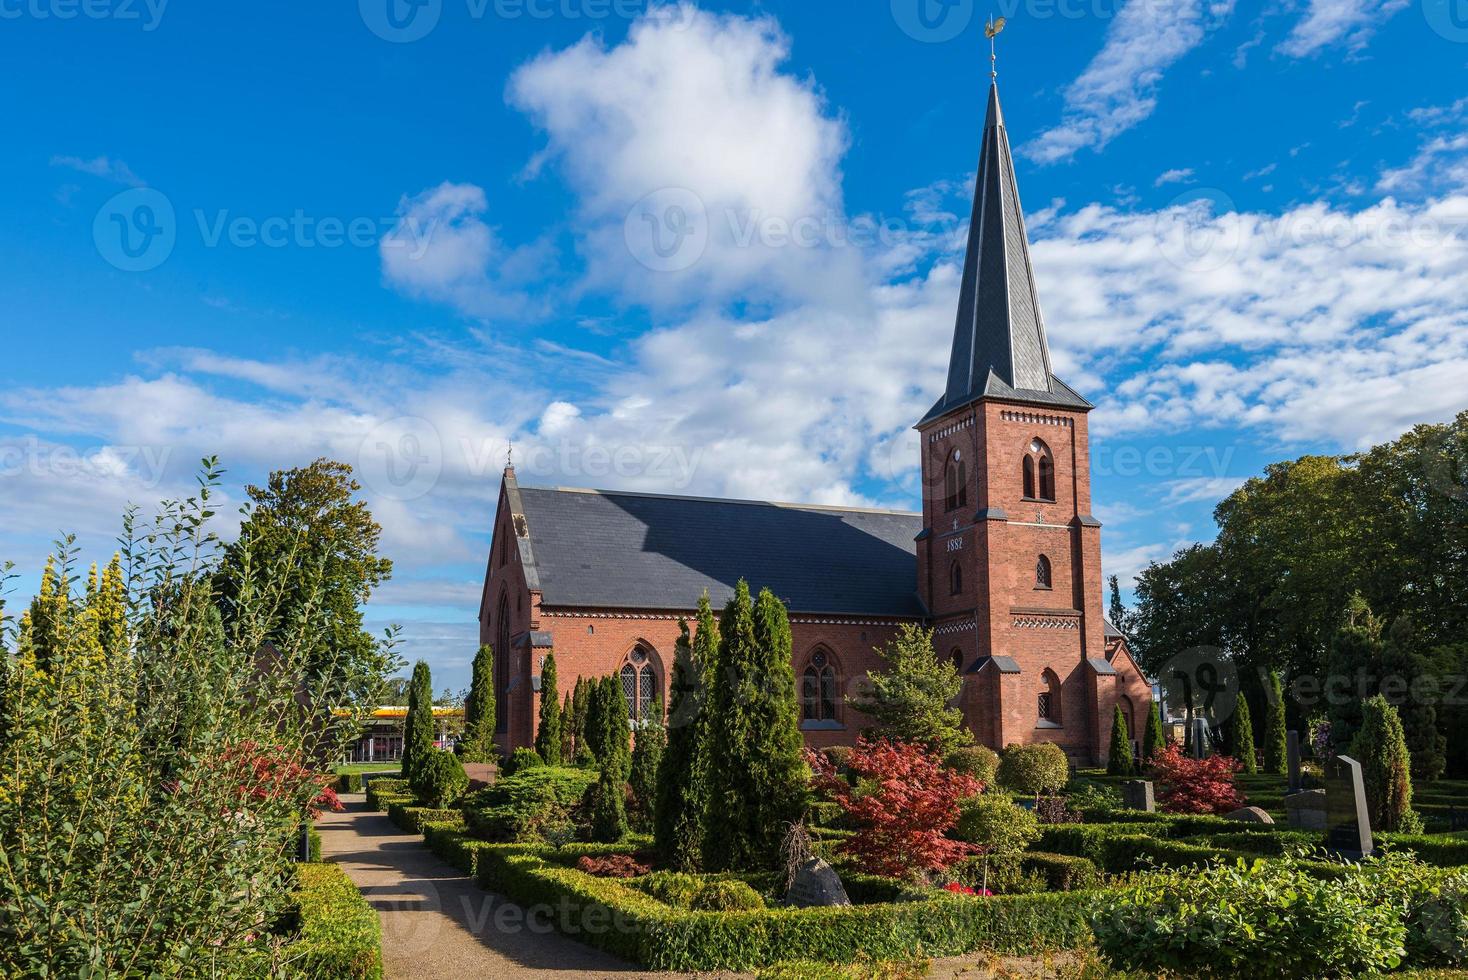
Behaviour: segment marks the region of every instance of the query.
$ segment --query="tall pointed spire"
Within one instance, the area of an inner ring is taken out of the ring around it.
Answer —
[[[1053,376],[1009,142],[1000,105],[996,81],[991,81],[947,384],[944,395],[925,417],[924,422],[978,399],[990,397],[1090,408],[1088,402]]]

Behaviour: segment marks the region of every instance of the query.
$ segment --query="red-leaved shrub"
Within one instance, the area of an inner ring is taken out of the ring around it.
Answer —
[[[855,858],[860,866],[871,873],[911,879],[946,869],[975,850],[973,845],[949,839],[946,834],[958,820],[961,800],[981,792],[983,785],[972,777],[946,768],[939,757],[914,744],[862,739],[847,760],[847,769],[861,780],[855,789],[823,756],[807,751],[807,759],[815,775],[815,784],[841,806],[857,831],[837,849]]]
[[[612,854],[600,857],[584,856],[579,859],[576,866],[578,870],[597,877],[628,878],[638,877],[650,873],[650,867],[639,862],[634,856],[626,854]]]
[[[1162,810],[1169,813],[1222,814],[1245,806],[1245,799],[1236,786],[1235,775],[1240,768],[1239,761],[1227,756],[1214,756],[1199,760],[1187,756],[1175,745],[1170,745],[1154,756],[1151,762],[1153,777],[1159,785],[1157,800]]]
[[[319,817],[323,810],[343,811],[335,789],[327,784],[333,777],[315,772],[306,765],[302,751],[281,745],[263,745],[250,739],[227,746],[215,765],[223,771],[224,777],[234,783],[238,796],[263,800],[297,800],[313,819]]]

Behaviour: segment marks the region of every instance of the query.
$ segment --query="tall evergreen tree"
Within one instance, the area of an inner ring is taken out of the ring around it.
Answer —
[[[1390,832],[1416,829],[1417,818],[1411,807],[1413,794],[1410,757],[1398,711],[1382,696],[1377,694],[1363,704],[1363,723],[1351,746],[1351,755],[1361,764],[1364,788],[1373,829]]]
[[[881,672],[867,672],[870,690],[852,701],[852,705],[876,721],[869,734],[884,738],[918,743],[942,755],[973,742],[972,734],[964,728],[962,711],[954,705],[962,688],[962,680],[954,663],[936,655],[932,642],[932,631],[906,623],[897,637],[879,652],[889,669]]]
[[[635,743],[630,764],[629,785],[637,805],[636,829],[640,832],[652,831],[656,803],[658,770],[665,750],[667,733],[664,725],[661,699],[654,697],[649,712],[635,732]]]
[[[1119,704],[1115,706],[1107,766],[1108,775],[1130,776],[1134,773],[1134,768],[1130,737],[1122,707]]]
[[[586,720],[584,724],[584,741],[587,752],[600,764],[606,750],[605,740],[607,728],[606,682],[609,678],[588,679],[586,703]]]
[[[791,657],[792,647],[786,608],[766,588],[752,604],[747,583],[740,580],[721,621],[717,668],[710,686],[710,715],[705,740],[708,750],[708,801],[704,830],[704,860],[712,871],[774,867],[786,823],[798,818],[803,808],[807,778]]]
[[[404,736],[402,760],[402,773],[404,778],[412,780],[418,768],[434,750],[435,724],[432,711],[433,703],[433,693],[429,664],[420,659],[415,665],[410,684],[406,718],[404,725]]]
[[[1129,613],[1121,599],[1118,575],[1111,575],[1108,580],[1109,590],[1109,604],[1108,617],[1113,626],[1124,634],[1128,632]]]
[[[1411,618],[1405,615],[1398,618],[1386,633],[1380,659],[1381,690],[1398,709],[1411,758],[1412,774],[1416,780],[1431,781],[1440,778],[1446,767],[1447,740],[1440,730],[1437,703],[1445,691],[1429,689],[1427,685],[1437,686],[1438,680],[1435,668],[1423,649],[1420,636]]]
[[[1236,707],[1229,726],[1230,738],[1230,754],[1240,762],[1243,773],[1252,775],[1258,772],[1257,753],[1254,738],[1251,716],[1247,698],[1241,692],[1237,697]]]
[[[1265,773],[1282,775],[1286,773],[1287,763],[1286,707],[1282,681],[1278,672],[1271,672],[1268,680],[1263,752]]]
[[[464,738],[460,754],[465,762],[486,763],[492,761],[495,753],[494,738],[496,727],[496,701],[494,687],[494,655],[492,647],[486,644],[480,647],[473,660],[470,692],[464,706]]]
[[[574,736],[576,755],[581,755],[583,748],[589,749],[587,737],[588,719],[593,688],[593,681],[586,677],[578,677],[573,693],[572,707],[573,717],[572,725]]]
[[[542,668],[538,727],[535,743],[537,752],[548,765],[559,765],[561,761],[561,716],[554,653],[546,655]]]
[[[706,591],[698,601],[697,634],[691,637],[687,622],[680,620],[680,635],[676,645],[671,683],[667,745],[658,772],[658,788],[654,830],[657,851],[671,868],[682,871],[696,871],[701,867],[702,827],[706,805],[706,793],[703,731],[707,715],[706,696],[706,672],[714,658],[719,644],[717,623]]]
[[[573,692],[569,691],[564,696],[561,712],[561,757],[563,764],[569,764],[574,760],[575,754],[574,721]]]
[[[620,840],[627,832],[626,791],[630,765],[629,733],[630,719],[625,696],[616,677],[608,676],[597,685],[590,717],[595,720],[595,727],[588,735],[596,740],[594,746],[601,772],[591,794],[590,806],[592,835],[596,841],[610,843]]]
[[[1149,762],[1166,747],[1166,738],[1158,702],[1154,698],[1150,709],[1142,747],[1142,757],[1145,762]]]

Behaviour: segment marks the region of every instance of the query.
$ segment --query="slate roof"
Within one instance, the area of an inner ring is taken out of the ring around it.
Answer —
[[[984,397],[1086,409],[1092,407],[1088,401],[1052,374],[1044,323],[1037,294],[1013,162],[996,85],[990,89],[946,390],[920,424]]]
[[[546,606],[609,607],[640,609],[692,609],[705,588],[716,608],[727,602],[739,577],[746,577],[753,591],[769,586],[794,612],[918,618],[925,612],[918,598],[914,536],[922,529],[921,515],[913,513],[578,489],[519,487],[517,512],[524,515],[521,555],[527,559]]]

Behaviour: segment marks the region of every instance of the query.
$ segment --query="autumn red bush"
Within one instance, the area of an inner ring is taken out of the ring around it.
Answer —
[[[243,741],[226,747],[220,758],[219,765],[226,779],[234,783],[239,796],[263,800],[299,799],[313,819],[319,817],[323,810],[339,811],[343,809],[335,789],[326,784],[332,777],[316,773],[304,763],[302,752],[279,745],[262,745],[253,741]]]
[[[852,856],[864,870],[878,874],[913,879],[945,869],[977,850],[974,846],[945,836],[959,818],[961,801],[982,791],[983,785],[977,779],[944,767],[941,758],[912,743],[861,740],[846,762],[847,770],[859,778],[856,788],[821,755],[807,751],[807,760],[815,774],[814,785],[842,807],[857,832],[839,845],[839,852]]]
[[[627,878],[638,877],[650,873],[651,867],[640,862],[632,855],[624,854],[612,854],[598,857],[584,856],[579,859],[576,866],[579,871],[598,877]]]
[[[1151,759],[1152,775],[1158,786],[1157,801],[1163,811],[1173,813],[1222,814],[1245,806],[1245,798],[1237,788],[1235,777],[1241,767],[1239,761],[1227,756],[1214,756],[1203,759],[1195,759],[1185,755],[1176,745],[1169,745]]]

